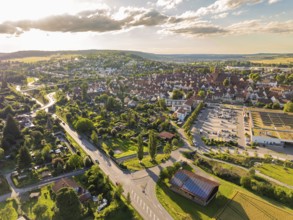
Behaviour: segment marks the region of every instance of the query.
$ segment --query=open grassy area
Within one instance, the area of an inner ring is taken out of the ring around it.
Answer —
[[[259,219],[263,220],[280,219],[293,219],[293,213],[290,213],[268,203],[262,201],[243,193],[237,192],[232,199],[228,202],[223,210],[217,214],[216,219],[221,220],[250,219]]]
[[[2,210],[8,206],[11,206],[12,208],[12,212],[10,212],[10,216],[11,215],[9,220],[17,220],[18,216],[17,210],[18,206],[16,201],[12,199],[8,199],[8,200],[4,202],[0,202],[0,213],[1,213]],[[0,218],[1,219],[2,219],[1,216],[0,214]]]
[[[158,154],[156,158],[156,162],[151,162],[151,159],[149,155],[145,156],[140,164],[137,158],[135,158],[131,159],[124,162],[123,161],[123,165],[128,166],[126,167],[130,170],[141,170],[147,168],[149,168],[155,166],[159,164],[163,161],[168,158],[168,156],[164,154]]]
[[[23,203],[22,207],[23,211],[27,214],[29,218],[34,219],[36,218],[35,214],[33,213],[33,209],[34,205],[39,204],[43,204],[47,206],[48,207],[47,211],[47,215],[51,220],[54,214],[53,207],[55,206],[55,202],[51,198],[49,190],[51,186],[47,186],[42,188],[41,189],[41,194],[39,198],[37,199],[31,199],[26,202]]]
[[[293,186],[293,169],[291,168],[284,168],[283,166],[272,164],[260,164],[256,169],[260,171],[262,173],[273,178],[282,182]]]
[[[166,183],[161,182],[157,184],[156,191],[157,198],[160,202],[175,220],[179,220],[183,219],[187,220],[196,219],[200,219],[205,220],[213,218],[225,205],[235,194],[238,191],[246,194],[262,201],[267,201],[272,203],[280,207],[284,210],[290,211],[290,209],[270,200],[257,196],[246,190],[236,185],[213,176],[220,184],[219,191],[216,197],[205,207],[201,206],[182,196],[170,190]]]
[[[114,150],[112,151],[119,150],[123,152],[126,152],[130,150],[135,151],[136,151],[137,147],[137,144],[130,140],[126,140],[119,138],[113,138],[110,140],[104,141],[102,144],[103,149],[107,151],[110,149]]]

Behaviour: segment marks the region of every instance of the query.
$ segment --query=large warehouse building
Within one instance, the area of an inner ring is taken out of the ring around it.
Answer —
[[[250,109],[248,112],[249,114],[251,130],[251,141],[257,143],[265,145],[289,146],[291,145],[293,146],[293,113],[285,113],[281,111],[272,110],[256,109]]]

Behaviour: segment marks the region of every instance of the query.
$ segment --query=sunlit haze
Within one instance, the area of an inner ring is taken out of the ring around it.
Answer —
[[[16,0],[2,0],[0,10],[0,52],[9,52],[23,50],[66,50],[99,49],[133,50],[157,53],[251,53],[270,52],[287,53],[293,51],[293,1],[289,0],[151,0],[147,1],[143,0],[43,0],[28,0],[24,1]]]

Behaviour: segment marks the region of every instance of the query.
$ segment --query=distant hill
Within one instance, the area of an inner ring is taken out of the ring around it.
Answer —
[[[32,57],[43,57],[55,55],[60,54],[76,54],[85,55],[94,54],[102,52],[115,53],[119,52],[123,52],[127,54],[131,54],[147,59],[152,60],[172,62],[183,62],[206,61],[229,60],[251,60],[268,59],[272,59],[278,57],[293,57],[293,53],[287,54],[264,53],[254,54],[158,54],[148,53],[137,51],[101,50],[78,50],[56,51],[42,51],[33,50],[29,51],[21,51],[9,53],[0,53],[0,60],[4,60],[21,58]]]

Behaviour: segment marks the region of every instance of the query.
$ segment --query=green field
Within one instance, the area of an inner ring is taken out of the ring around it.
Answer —
[[[128,166],[126,167],[130,170],[141,170],[147,168],[153,167],[159,164],[164,160],[168,158],[168,156],[164,154],[158,154],[156,158],[156,162],[151,162],[151,160],[149,155],[145,156],[144,157],[141,163],[140,164],[137,158],[135,158],[131,159],[124,162],[123,161],[123,165]]]
[[[279,181],[293,186],[293,169],[291,168],[286,168],[282,166],[273,164],[262,164],[255,168],[265,175],[269,176]]]
[[[247,219],[254,219],[265,220],[278,219],[283,220],[288,219],[293,219],[293,213],[290,213],[270,204],[240,192],[237,192],[233,198],[228,202],[223,210],[217,215],[216,220],[224,220]]]
[[[13,59],[9,59],[10,61],[14,61],[28,63],[33,63],[41,61],[47,61],[53,59],[69,59],[80,56],[76,54],[64,54],[62,55],[58,54],[56,55],[46,56],[30,57],[17,58]]]
[[[219,191],[216,197],[211,202],[211,203],[204,207],[195,203],[184,197],[170,190],[168,186],[164,183],[158,183],[156,189],[156,193],[157,197],[160,202],[175,220],[179,220],[184,219],[186,220],[197,219],[207,220],[215,217],[216,215],[235,194],[238,191],[248,195],[261,201],[268,201],[273,203],[280,207],[284,207],[282,210],[290,210],[290,209],[269,200],[265,200],[263,197],[259,197],[240,187],[236,185],[213,176],[220,184]],[[237,220],[240,218],[235,218]]]

